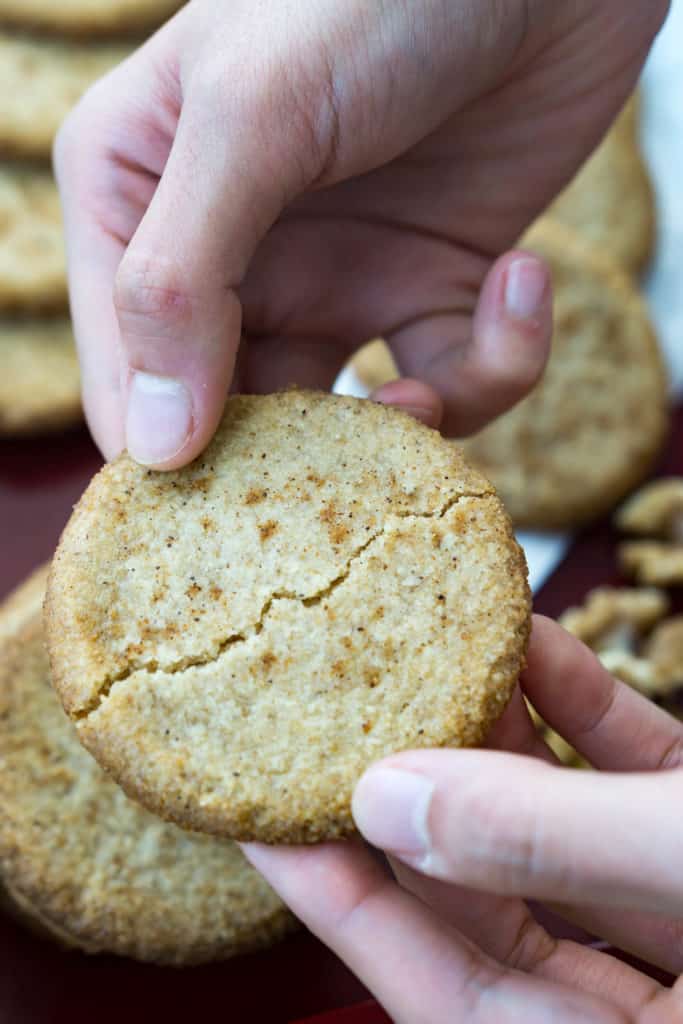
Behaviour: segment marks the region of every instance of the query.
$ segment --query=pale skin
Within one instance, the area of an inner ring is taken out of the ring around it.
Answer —
[[[65,211],[71,296],[89,424],[107,458],[127,447],[136,460],[160,470],[184,466],[209,443],[229,390],[269,391],[292,383],[326,389],[355,348],[376,334],[388,338],[403,376],[374,395],[455,436],[470,432],[515,403],[542,372],[553,326],[549,272],[537,258],[511,246],[571,176],[628,97],[668,6],[666,0],[553,3],[548,0],[384,0],[232,1],[192,0],[175,19],[88,93],[61,130],[54,155]],[[389,879],[359,842],[301,850],[248,847],[249,855],[305,922],[355,970],[398,1022],[637,1021],[646,1024],[683,1020],[683,996],[596,951],[553,940],[529,914],[527,898],[546,902],[574,922],[676,973],[681,969],[683,892],[678,875],[681,726],[607,675],[590,653],[551,623],[538,619],[522,687],[546,719],[602,771],[591,775],[561,770],[535,733],[518,692],[485,752],[427,751],[402,754],[370,769],[357,786],[353,810],[361,834],[389,854],[395,875]]]

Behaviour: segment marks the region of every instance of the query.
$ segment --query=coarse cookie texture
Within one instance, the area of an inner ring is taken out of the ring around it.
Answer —
[[[0,23],[19,28],[36,28],[44,31],[74,35],[94,35],[131,34],[156,28],[181,7],[184,0],[0,0]]]
[[[56,185],[50,173],[29,167],[5,165],[0,167],[0,311],[51,309],[66,310],[68,303],[66,266],[61,209]]]
[[[49,159],[53,142],[60,124],[88,87],[128,55],[131,47],[104,45],[88,45],[27,37],[0,31],[0,64],[4,86],[0,100],[0,153],[34,159]]]
[[[0,791],[3,811],[0,821],[0,882],[18,915],[38,930],[65,944],[91,952],[107,952],[178,966],[221,958],[277,940],[292,924],[291,915],[232,842],[183,832],[132,803],[82,747],[50,684],[41,613],[45,570],[39,570],[0,610]]]
[[[660,449],[668,428],[666,372],[645,304],[633,283],[568,229],[545,219],[537,224],[524,240],[524,246],[545,258],[553,271],[555,294],[555,330],[551,355],[544,377],[527,398],[463,445],[467,456],[493,481],[517,526],[564,529],[598,517],[642,480]]]
[[[7,319],[0,322],[0,436],[19,436],[66,428],[80,422],[82,415],[79,367],[71,328],[69,320]]]
[[[458,448],[403,414],[367,401],[292,391],[270,396],[231,398],[216,437],[201,458],[180,472],[157,474],[121,457],[93,479],[65,531],[52,567],[46,606],[49,644],[56,688],[85,745],[132,796],[167,819],[201,831],[268,842],[314,842],[352,832],[351,795],[357,778],[375,759],[405,748],[478,744],[506,705],[524,659],[531,615],[525,561],[491,485],[465,464]]]
[[[637,274],[645,268],[654,250],[656,227],[656,208],[653,189],[639,144],[639,122],[640,104],[635,95],[628,103],[605,139],[548,211],[553,218],[575,230],[585,239],[599,248],[630,273]]]

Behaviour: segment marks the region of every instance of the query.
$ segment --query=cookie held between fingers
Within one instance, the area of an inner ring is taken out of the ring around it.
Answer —
[[[50,173],[27,166],[0,165],[0,311],[31,310],[45,309],[65,311],[68,305],[66,267],[61,209],[57,187]]]
[[[0,23],[19,28],[34,28],[46,31],[71,35],[128,34],[154,29],[158,27],[182,6],[183,0],[0,0]]]
[[[17,319],[0,321],[0,437],[20,436],[67,428],[76,424],[82,419],[79,367],[70,323],[66,320]]]
[[[73,726],[65,716],[50,685],[41,618],[44,572],[39,571],[0,610],[0,789],[3,811],[0,821],[0,882],[19,917],[60,942],[90,952],[108,952],[174,965],[209,961],[267,944],[283,935],[294,924],[291,915],[232,842],[185,833],[132,803],[80,745]]]
[[[555,296],[555,330],[550,359],[544,376],[529,397],[463,445],[468,458],[493,481],[517,526],[564,529],[594,519],[615,504],[645,476],[664,442],[668,423],[666,372],[645,304],[631,281],[569,230],[546,219],[535,226],[522,243],[548,261],[553,275]]]
[[[523,661],[529,630],[530,602],[524,559],[506,515],[487,481],[465,465],[458,448],[399,412],[367,401],[292,391],[272,396],[231,398],[217,435],[199,460],[179,472],[153,473],[123,457],[103,469],[90,485],[63,534],[49,580],[46,615],[54,683],[83,743],[131,795],[164,817],[200,831],[268,842],[314,842],[352,832],[350,802],[355,783],[370,763],[401,748],[478,744],[507,704]]]
[[[90,85],[121,61],[131,52],[129,47],[106,45],[87,45],[41,39],[32,39],[0,31],[0,63],[5,87],[0,98],[0,153],[28,158],[49,160],[54,139],[60,124]]]
[[[646,267],[654,248],[656,218],[654,192],[639,144],[639,125],[640,107],[638,96],[633,96],[602,143],[547,212],[552,218],[575,230],[582,238],[598,247],[630,273],[637,274]]]

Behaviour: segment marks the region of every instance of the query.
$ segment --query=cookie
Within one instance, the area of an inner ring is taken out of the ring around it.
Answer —
[[[350,804],[354,785],[369,763],[404,748],[478,744],[507,704],[523,661],[529,627],[530,602],[524,558],[492,486],[464,463],[459,448],[400,412],[363,400],[291,391],[271,396],[231,398],[215,439],[197,461],[179,472],[157,474],[121,457],[95,477],[65,530],[52,568],[46,606],[50,654],[56,688],[85,745],[130,795],[163,817],[190,828],[234,838],[288,843],[321,841],[353,832]]]
[[[129,800],[82,747],[50,684],[41,613],[45,572],[38,573],[0,611],[0,789],[3,811],[0,821],[0,879],[20,917],[64,944],[90,952],[108,952],[160,963],[179,965],[214,960],[267,944],[283,935],[293,920],[275,894],[245,860],[238,847],[228,841],[186,833],[162,821]]]
[[[602,143],[550,208],[550,216],[576,231],[587,241],[598,247],[628,272],[636,275],[647,266],[654,250],[656,227],[656,212],[653,188],[639,145],[639,105],[637,97],[633,96]]]
[[[71,327],[68,320],[14,319],[0,322],[0,437],[25,435],[66,428],[80,422],[82,415],[79,368]]]
[[[400,375],[388,345],[381,339],[376,339],[363,346],[355,355],[351,361],[350,366],[358,379],[369,393],[389,382],[397,379]]]
[[[131,47],[104,45],[90,45],[31,38],[0,31],[0,65],[3,69],[5,87],[0,102],[0,153],[34,159],[49,160],[55,135],[62,121],[89,86],[127,56]]]
[[[56,184],[50,173],[28,167],[0,165],[0,312],[23,310],[53,310],[66,311],[68,304],[66,265],[61,208]]]
[[[183,5],[184,0],[0,0],[0,24],[23,29],[29,28],[49,32],[80,36],[133,34],[157,28]]]
[[[525,237],[524,246],[545,258],[552,269],[555,292],[555,328],[551,356],[543,379],[526,399],[464,444],[466,455],[493,481],[517,526],[560,529],[577,526],[603,514],[644,478],[663,444],[668,426],[666,372],[644,301],[629,279],[567,229],[550,221],[542,221]]]
[[[47,582],[49,566],[45,565],[38,568],[0,604],[0,641],[16,633],[24,623],[31,619],[42,606]]]
[[[558,619],[561,625],[593,650],[610,673],[648,697],[662,697],[671,692],[672,682],[666,666],[666,656],[653,658],[648,633],[668,614],[669,600],[665,592],[655,589],[636,589],[601,587],[589,593],[583,606],[569,609]]]

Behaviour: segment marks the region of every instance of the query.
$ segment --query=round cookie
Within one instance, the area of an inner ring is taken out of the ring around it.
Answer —
[[[129,34],[156,29],[181,6],[184,0],[0,0],[0,23],[11,26],[72,35],[96,35]]]
[[[0,65],[3,69],[5,87],[0,98],[0,153],[29,158],[49,160],[53,141],[60,124],[90,85],[131,53],[129,47],[106,45],[90,45],[31,38],[0,31]]]
[[[464,464],[459,448],[403,414],[367,401],[292,391],[270,396],[230,398],[218,433],[201,458],[182,471],[161,474],[146,470],[125,456],[106,467],[91,483],[63,534],[49,579],[46,616],[54,683],[82,741],[131,796],[169,820],[200,831],[268,842],[314,842],[352,832],[350,802],[355,783],[370,762],[403,748],[477,744],[504,710],[523,662],[531,614],[525,564],[506,515],[490,484]]]
[[[66,311],[68,304],[66,265],[61,209],[57,187],[51,174],[29,167],[0,165],[0,311],[32,310],[45,309]]]
[[[79,368],[71,327],[68,320],[17,319],[0,321],[0,437],[25,435],[66,428],[81,421],[82,415]]]
[[[90,952],[109,952],[155,962],[179,965],[219,959],[266,944],[284,935],[294,920],[262,878],[250,867],[238,847],[228,841],[186,833],[133,804],[81,746],[50,685],[41,618],[42,591],[38,573],[0,611],[0,790],[3,812],[0,818],[0,879],[15,911],[28,923],[66,944]]]
[[[653,187],[639,146],[639,98],[633,96],[604,140],[548,211],[552,218],[577,231],[585,240],[594,244],[630,273],[637,274],[647,266],[654,248],[656,229],[656,214]]]
[[[668,424],[666,372],[644,301],[629,279],[571,231],[548,220],[539,221],[521,243],[547,260],[553,273],[555,296],[555,329],[551,356],[543,379],[526,399],[464,444],[466,455],[493,481],[517,526],[561,529],[589,521],[608,510],[645,477],[664,440]]]

